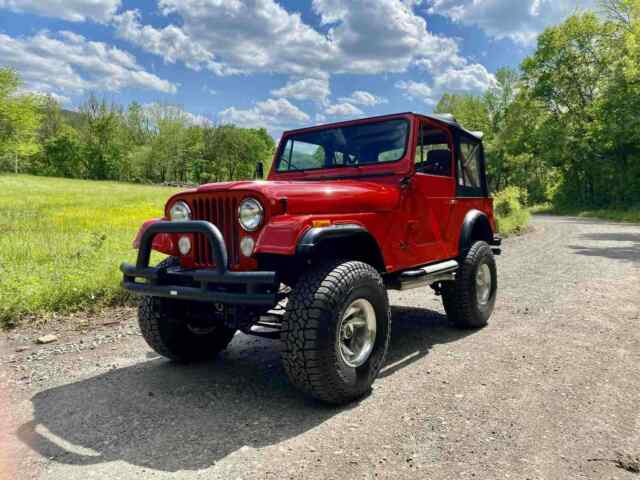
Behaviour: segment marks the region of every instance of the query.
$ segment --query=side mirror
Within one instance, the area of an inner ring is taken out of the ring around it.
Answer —
[[[264,168],[262,162],[257,162],[255,170],[255,178],[258,179],[262,179],[264,176]]]

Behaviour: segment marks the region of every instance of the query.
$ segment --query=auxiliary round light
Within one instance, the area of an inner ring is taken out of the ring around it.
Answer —
[[[191,250],[191,241],[189,237],[187,236],[181,236],[178,242],[178,246],[179,250],[182,255],[188,255]]]
[[[183,201],[177,201],[171,208],[169,212],[171,221],[187,221],[191,219],[191,211],[187,203]]]
[[[239,222],[242,228],[247,231],[252,232],[259,228],[264,218],[264,211],[262,206],[259,201],[253,198],[247,198],[240,203],[238,210],[238,216]]]
[[[253,253],[254,248],[255,246],[255,242],[253,238],[247,236],[242,239],[240,243],[240,249],[242,253],[245,257],[250,257]]]

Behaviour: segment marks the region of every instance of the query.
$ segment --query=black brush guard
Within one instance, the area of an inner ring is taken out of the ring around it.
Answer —
[[[228,256],[224,239],[219,229],[208,221],[189,221],[181,222],[161,221],[148,227],[141,237],[136,265],[123,263],[120,268],[124,275],[123,286],[126,290],[144,295],[189,300],[194,300],[233,305],[242,305],[258,307],[273,307],[277,302],[278,283],[275,271],[256,271],[236,272],[228,270]],[[177,234],[202,234],[208,241],[215,260],[215,267],[204,269],[184,269],[179,267],[163,268],[149,266],[153,238],[160,233]],[[143,278],[144,282],[136,281]]]

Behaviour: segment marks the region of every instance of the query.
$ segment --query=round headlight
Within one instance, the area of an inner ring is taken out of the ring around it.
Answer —
[[[181,201],[177,201],[171,208],[169,214],[170,212],[170,221],[187,221],[191,219],[191,211],[189,207],[185,202]]]
[[[253,198],[247,198],[240,203],[238,210],[238,214],[239,222],[242,228],[247,231],[255,231],[261,225],[264,214],[263,209],[259,201]]]

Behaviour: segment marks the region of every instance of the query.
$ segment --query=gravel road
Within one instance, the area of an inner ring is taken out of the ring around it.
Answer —
[[[281,367],[275,342],[237,335],[227,352],[216,362],[197,366],[177,366],[154,355],[139,335],[132,309],[120,309],[50,325],[44,330],[18,329],[0,338],[0,478],[79,479],[328,479],[403,478],[430,479],[638,479],[632,459],[640,450],[640,226],[571,218],[538,216],[529,234],[507,240],[499,261],[499,300],[489,327],[477,332],[462,332],[449,327],[439,300],[426,289],[392,294],[394,324],[389,358],[370,396],[346,408],[327,407],[304,398],[289,385]],[[36,346],[32,339],[44,333],[58,334],[58,342]]]

